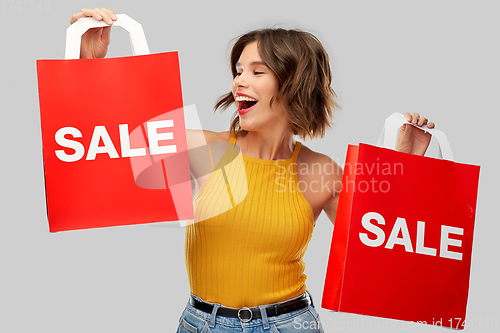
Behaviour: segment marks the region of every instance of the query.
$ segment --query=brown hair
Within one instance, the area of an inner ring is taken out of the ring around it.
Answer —
[[[312,34],[298,30],[288,30],[280,28],[255,30],[240,36],[234,45],[231,52],[230,64],[233,77],[237,75],[236,64],[247,44],[257,41],[259,54],[270,70],[276,75],[278,83],[278,92],[271,100],[270,105],[276,100],[282,105],[294,134],[304,138],[323,137],[327,128],[331,126],[333,110],[338,107],[335,93],[331,86],[332,77],[327,53],[318,39]],[[220,97],[214,108],[215,111],[219,109],[224,110],[234,103],[234,97],[231,92]],[[239,122],[238,111],[233,114],[230,130],[243,134],[248,132],[241,129]]]

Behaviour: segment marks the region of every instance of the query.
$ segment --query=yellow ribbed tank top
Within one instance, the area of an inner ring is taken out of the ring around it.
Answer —
[[[242,155],[234,149],[235,135],[232,134],[229,146],[220,162],[204,183],[194,201],[195,216],[194,223],[187,223],[185,237],[185,260],[191,293],[208,302],[217,303],[233,308],[250,307],[284,301],[301,295],[306,289],[303,258],[314,229],[314,217],[311,207],[298,186],[296,167],[296,161],[301,145],[297,142],[291,158],[284,160],[263,160]]]

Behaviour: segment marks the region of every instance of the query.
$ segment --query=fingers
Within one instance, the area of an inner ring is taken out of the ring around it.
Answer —
[[[101,10],[109,15],[113,21],[116,20],[117,20],[117,18],[114,12],[114,11],[111,10],[103,7],[102,9],[101,7]]]
[[[70,21],[71,25],[72,24],[82,17],[92,17],[98,20],[102,20],[108,24],[110,25],[115,21],[117,20],[115,13],[111,10],[104,8],[97,8],[91,9],[83,8],[80,13],[77,13],[73,15]]]
[[[406,113],[404,116],[406,121],[412,124],[417,125],[420,119],[420,115],[418,113],[414,113],[413,115],[409,113]],[[423,119],[425,119],[424,117]],[[421,126],[420,124],[419,126]]]
[[[73,14],[73,15],[70,21],[70,24],[72,24],[78,20],[80,18],[85,16],[86,15],[82,12],[78,12],[80,13]]]
[[[420,127],[426,125],[427,125],[427,128],[434,128],[436,124],[427,121],[429,120],[425,117],[419,115],[421,114],[415,113],[413,114],[407,113],[404,116],[406,121],[414,125],[416,125]]]
[[[104,21],[108,24],[113,24],[113,21],[117,19],[113,12],[104,8],[98,9],[100,8],[95,8],[94,10],[101,16],[103,21]]]
[[[412,118],[411,123],[415,125],[416,125],[420,117],[421,116],[417,113],[414,113],[412,116]]]
[[[426,125],[428,121],[428,119],[424,117],[419,117],[419,119],[417,121],[417,125],[420,126]]]
[[[86,16],[84,17],[93,17],[98,20],[102,20],[103,19],[101,15],[94,9],[90,9],[84,8],[80,11]]]

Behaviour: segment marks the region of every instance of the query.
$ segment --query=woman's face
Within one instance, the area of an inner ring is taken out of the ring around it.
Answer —
[[[255,130],[261,130],[267,127],[276,129],[277,121],[283,122],[285,118],[283,110],[276,100],[271,108],[270,103],[272,97],[278,92],[278,83],[275,75],[265,64],[261,58],[258,51],[257,42],[252,42],[245,47],[236,65],[237,74],[233,81],[232,91],[239,114],[241,128],[248,131]]]

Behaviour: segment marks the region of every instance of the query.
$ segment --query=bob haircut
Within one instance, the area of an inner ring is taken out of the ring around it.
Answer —
[[[236,65],[246,45],[256,41],[260,56],[267,66],[276,76],[278,83],[278,92],[270,101],[271,106],[275,101],[281,104],[287,117],[294,135],[297,135],[304,139],[309,138],[323,137],[327,128],[331,127],[333,110],[338,107],[335,93],[331,86],[332,76],[327,53],[318,39],[310,33],[298,30],[288,30],[279,28],[254,30],[239,37],[231,50],[230,64],[233,77],[237,75]],[[220,97],[214,108],[215,112],[219,109],[224,110],[234,103],[234,97],[231,92]],[[230,131],[244,135],[248,132],[240,128],[238,112],[233,113]]]

